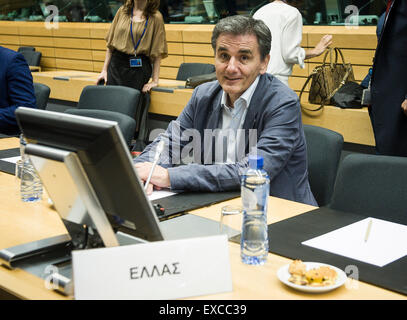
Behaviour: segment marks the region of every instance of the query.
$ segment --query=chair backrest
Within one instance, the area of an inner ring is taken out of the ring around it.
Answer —
[[[84,88],[81,94],[77,107],[80,109],[92,109],[112,111],[122,113],[134,118],[138,107],[140,96],[140,91],[136,89],[122,86],[103,86],[91,85]]]
[[[309,180],[312,192],[319,206],[325,206],[330,202],[336,177],[344,140],[342,135],[334,131],[325,128],[309,125],[304,125],[304,130],[307,146],[307,155]]]
[[[331,202],[328,206],[333,209],[392,221],[407,224],[407,157],[402,157],[384,156],[354,153],[347,156],[341,162],[338,173]]]
[[[30,46],[22,46],[18,48],[18,52],[27,51],[35,51],[35,48]]]
[[[182,63],[179,68],[178,71],[177,75],[176,80],[179,80],[186,81],[188,77],[200,75],[205,74],[209,74],[215,72],[215,68],[214,65],[210,64],[200,63]]]
[[[23,51],[19,52],[23,55],[29,66],[40,66],[41,58],[42,54],[40,53],[42,52],[36,51],[23,50]]]
[[[130,149],[136,128],[136,120],[127,115],[113,111],[103,110],[87,109],[83,109],[71,108],[64,111],[66,113],[82,116],[100,119],[107,120],[116,121],[118,124],[123,136],[125,141]]]
[[[40,109],[45,110],[48,102],[50,93],[50,89],[47,85],[39,83],[34,83],[34,89],[36,100],[36,104],[38,109]]]

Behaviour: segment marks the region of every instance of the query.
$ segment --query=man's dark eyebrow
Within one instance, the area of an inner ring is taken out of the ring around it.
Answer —
[[[238,53],[248,54],[252,54],[252,51],[249,49],[242,49],[238,51],[240,52]],[[219,51],[226,51],[227,53],[228,49],[224,47],[220,47],[216,50]]]
[[[238,53],[251,54],[252,54],[252,50],[248,49],[242,49],[238,51],[240,52]]]

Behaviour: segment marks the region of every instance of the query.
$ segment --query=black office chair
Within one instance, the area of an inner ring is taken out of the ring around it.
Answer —
[[[303,125],[306,139],[307,147],[308,170],[311,189],[316,200],[319,206],[325,206],[330,202],[333,191],[344,140],[342,135],[334,131],[325,128],[309,125]]]
[[[66,113],[87,117],[106,120],[115,121],[117,122],[125,141],[130,149],[132,141],[136,127],[136,121],[132,118],[127,115],[118,112],[105,110],[87,109],[77,109],[71,108],[64,111]]]
[[[44,109],[46,109],[49,98],[50,92],[50,88],[46,85],[39,83],[33,83],[36,100],[36,104],[38,109],[46,110]]]
[[[127,144],[131,146],[132,141],[136,128],[136,122],[135,117],[137,109],[139,105],[140,95],[140,91],[132,88],[121,86],[100,86],[92,85],[84,88],[80,96],[77,108],[67,109],[65,112],[73,114],[80,115],[107,120],[117,121]]]
[[[23,55],[29,66],[40,66],[41,59],[42,55],[41,52],[37,51],[34,51],[24,50],[20,52]]]
[[[140,96],[140,91],[132,88],[121,86],[102,86],[90,85],[92,86],[87,86],[82,90],[77,107],[79,109],[92,109],[114,111],[127,115],[134,118],[138,107]]]
[[[30,46],[22,46],[18,48],[18,52],[27,51],[35,51],[35,48]]]
[[[399,223],[407,224],[407,208],[406,204],[407,186],[407,158],[354,153],[345,157],[340,164],[332,198],[329,207],[333,209],[391,221]]]
[[[205,74],[209,74],[215,72],[215,66],[211,64],[199,63],[182,63],[179,68],[177,73],[176,80],[186,81],[189,77]]]

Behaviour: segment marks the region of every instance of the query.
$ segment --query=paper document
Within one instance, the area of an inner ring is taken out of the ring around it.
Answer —
[[[172,196],[178,193],[174,192],[173,192],[166,190],[154,190],[152,194],[148,196],[149,200],[151,201],[166,197]]]
[[[8,162],[16,164],[15,163],[22,158],[20,157],[22,156],[17,156],[13,157],[5,158],[0,159],[0,160]]]
[[[309,240],[302,242],[302,244],[332,253],[350,258],[381,267],[407,255],[407,226],[374,218],[368,218],[357,222]]]

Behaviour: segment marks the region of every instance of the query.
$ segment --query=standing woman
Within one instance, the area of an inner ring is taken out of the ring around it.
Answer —
[[[154,87],[158,85],[161,59],[168,57],[168,52],[163,19],[162,14],[158,11],[159,5],[159,0],[126,0],[125,4],[118,9],[106,38],[107,48],[105,60],[103,68],[98,78],[97,82],[104,80],[107,85],[120,85],[134,88],[139,90],[144,93],[148,92]],[[148,81],[152,78],[151,82]]]
[[[270,3],[265,5],[254,13],[253,18],[263,21],[270,29],[272,37],[270,56],[270,60],[267,71],[273,75],[288,86],[288,80],[292,73],[293,66],[298,63],[301,68],[305,68],[304,60],[312,58],[320,55],[332,44],[332,35],[324,35],[316,46],[310,49],[301,48],[303,22],[301,13],[293,6],[299,1],[293,0],[275,0]]]

